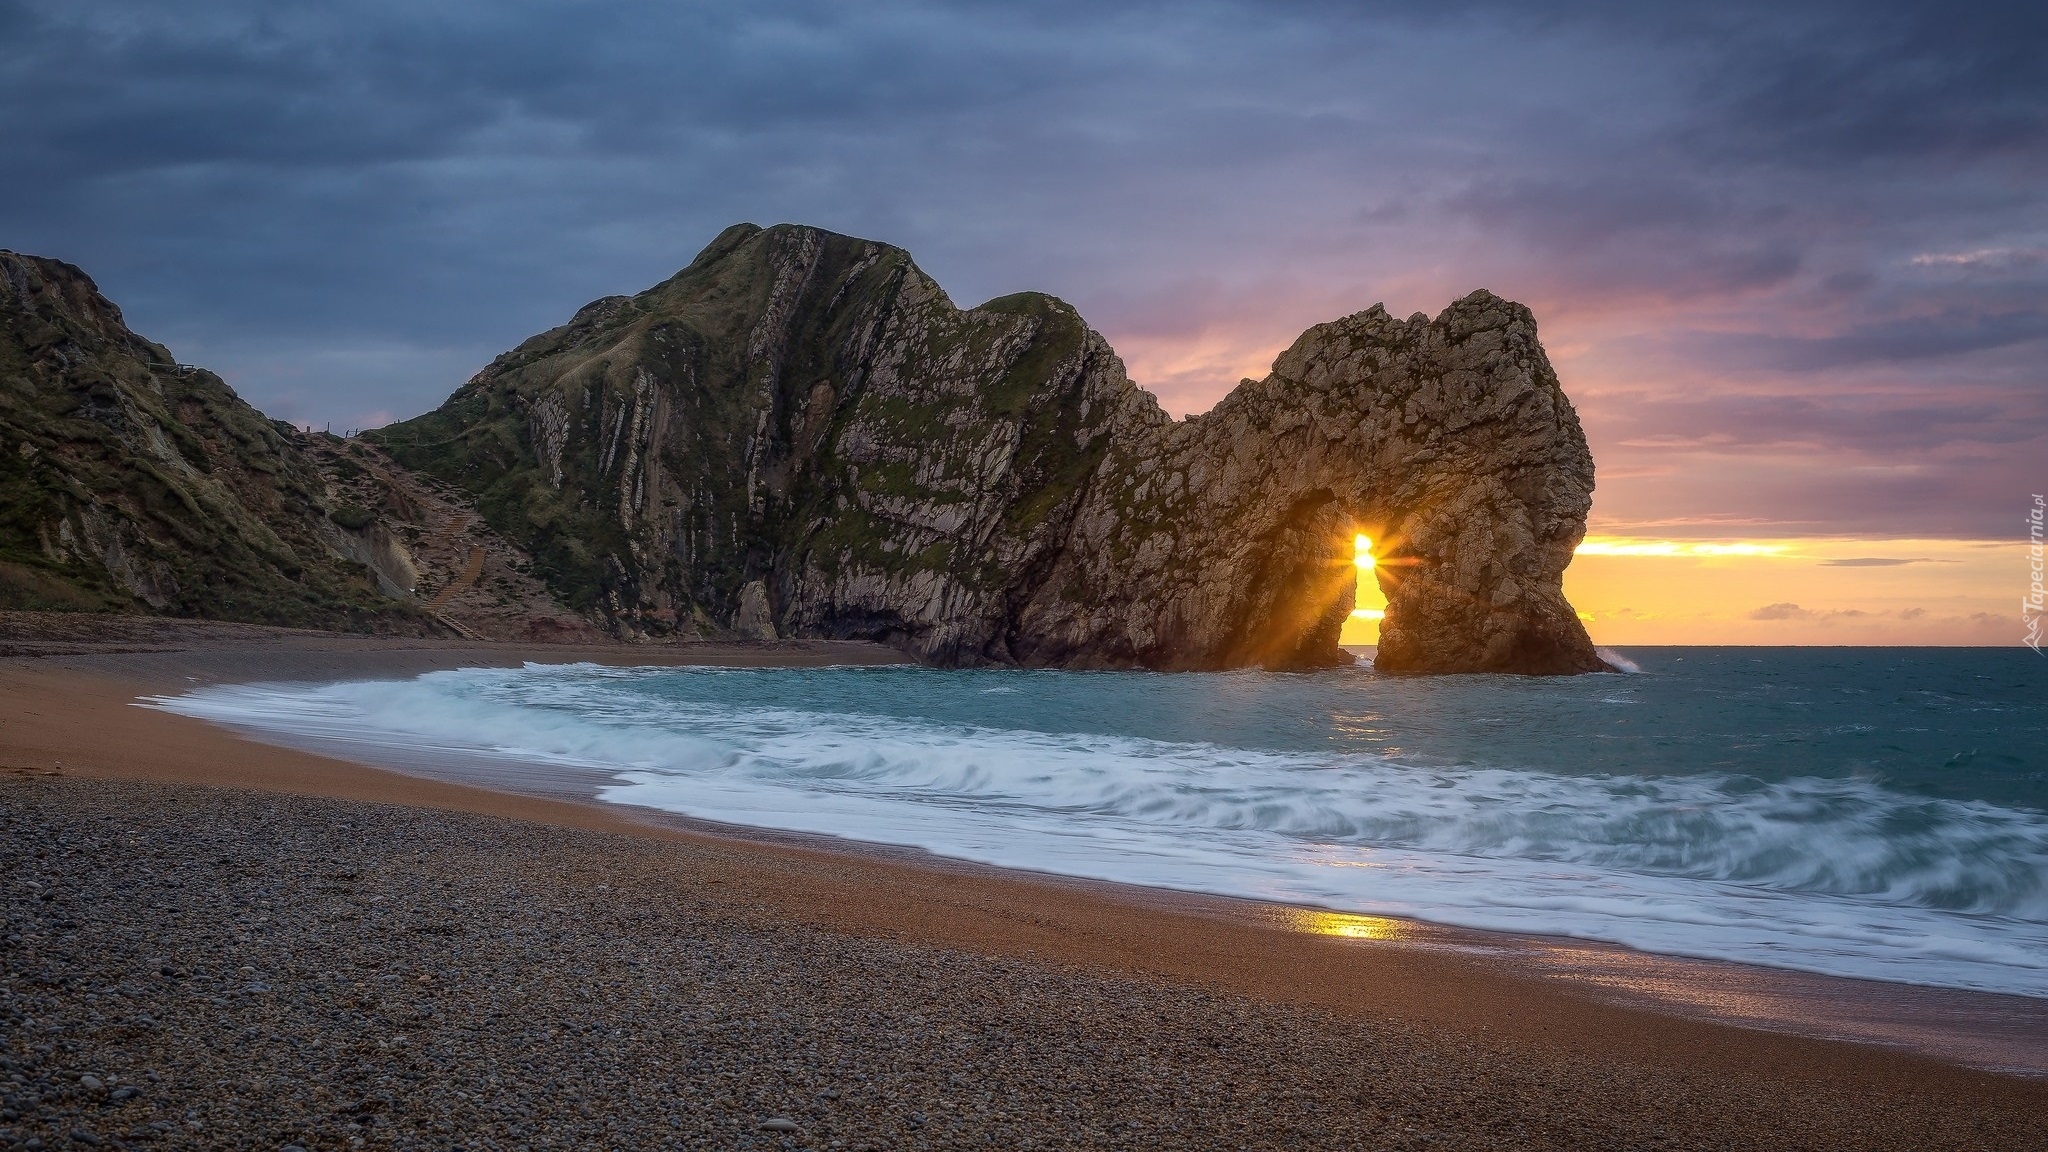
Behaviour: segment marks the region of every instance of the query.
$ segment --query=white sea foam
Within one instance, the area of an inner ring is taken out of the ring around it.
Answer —
[[[1653,951],[1927,984],[2048,996],[2048,822],[2037,812],[1898,794],[1861,778],[1765,782],[1735,776],[1575,776],[1500,768],[1425,768],[1374,755],[1283,752],[1113,736],[970,727],[894,716],[671,700],[617,690],[640,672],[532,667],[430,674],[414,681],[219,687],[154,702],[160,707],[282,737],[385,749],[416,764],[421,755],[604,771],[603,799],[722,821],[911,846],[997,865],[1497,929],[1599,938]]]
[[[1640,674],[1642,669],[1633,661],[1610,648],[1596,648],[1596,655],[1611,668],[1619,672],[1630,674]]]

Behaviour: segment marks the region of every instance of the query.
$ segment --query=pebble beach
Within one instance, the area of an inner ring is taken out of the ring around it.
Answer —
[[[253,743],[204,723],[132,706],[137,697],[197,682],[516,661],[533,653],[258,633],[167,632],[108,640],[44,636],[0,658],[0,1148],[501,1149],[547,1148],[2048,1149],[2048,1081],[1987,1072],[1881,1046],[1767,1032],[1624,1006],[1471,949],[1329,938],[1185,906],[1136,890],[654,822],[617,807],[496,792]],[[680,653],[678,659],[843,661],[835,651]]]
[[[446,813],[154,786],[26,783],[7,792],[3,852],[9,883],[7,1022],[12,1140],[45,1146],[146,1141],[186,1147],[1275,1147],[1358,1142],[1440,1147],[1452,1123],[1468,1131],[1455,1146],[1623,1147],[1662,1137],[1655,1120],[1603,1121],[1489,1091],[1458,1058],[1415,1036],[1148,983],[779,925],[706,893],[686,854],[605,836]],[[1427,1104],[1393,1086],[1418,1081],[1435,1085]]]
[[[6,873],[5,982],[0,987],[0,1142],[11,1147],[303,1148],[1533,1148],[2044,1147],[2038,1115],[1938,1114],[1830,1097],[1824,1086],[1731,1084],[1719,1094],[1661,1084],[1654,1075],[1581,1077],[1552,1062],[1507,1067],[1483,1049],[1408,1028],[1075,966],[1002,958],[790,924],[721,894],[701,849],[469,814],[185,786],[22,778],[0,790],[0,869]]]

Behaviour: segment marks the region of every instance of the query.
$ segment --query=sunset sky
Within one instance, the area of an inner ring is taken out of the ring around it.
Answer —
[[[2024,516],[2048,474],[2048,5],[1852,3],[1192,3],[667,3],[136,2],[0,0],[0,246],[79,263],[146,333],[282,419],[351,428],[423,412],[493,356],[600,295],[637,291],[671,274],[728,223],[798,221],[905,245],[962,305],[1029,287],[1071,300],[1176,414],[1203,410],[1312,324],[1383,302],[1396,313],[1431,312],[1480,285],[1529,304],[1599,462],[1592,539],[1566,584],[1597,643],[2019,643],[2028,562]]]

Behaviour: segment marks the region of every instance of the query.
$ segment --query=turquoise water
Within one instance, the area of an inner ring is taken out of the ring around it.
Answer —
[[[806,670],[705,670],[637,680],[634,693],[666,701],[743,707],[780,699],[819,711],[1050,734],[1075,732],[1296,753],[1375,754],[1418,764],[1491,765],[1572,774],[1712,775],[1732,773],[1768,783],[1807,776],[1870,780],[1907,793],[2048,810],[2048,662],[2023,649],[1858,649],[1646,648],[1627,651],[1641,675],[1558,678],[1386,676],[1364,667],[1311,675],[1015,672],[1006,670],[939,672],[904,667]]]
[[[942,671],[916,668],[610,669],[584,665],[435,673],[406,682],[222,687],[162,702],[173,709],[267,731],[603,773],[602,798],[712,819],[913,846],[995,864],[1490,928],[1598,938],[1652,950],[1926,984],[2048,995],[2048,662],[2023,649],[1680,649],[1628,649],[1639,674],[1547,679],[1383,676],[1366,667],[1298,675]]]

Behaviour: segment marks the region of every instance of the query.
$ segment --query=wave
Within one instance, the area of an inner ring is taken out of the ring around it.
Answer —
[[[663,697],[659,672],[534,667],[430,674],[410,682],[209,688],[156,705],[258,731],[422,753],[578,768],[605,773],[600,798],[722,821],[908,845],[986,863],[1490,928],[1604,939],[1656,951],[1921,983],[2048,995],[2048,816],[1982,802],[1900,795],[1867,778],[1760,780],[1736,773],[1668,776],[1567,775],[1507,767],[1421,765],[1382,755],[1278,751],[1112,735],[993,728],[872,714]]]
[[[1596,649],[1597,657],[1615,671],[1627,674],[1642,674],[1642,668],[1633,661],[1610,648],[1601,647]]]

